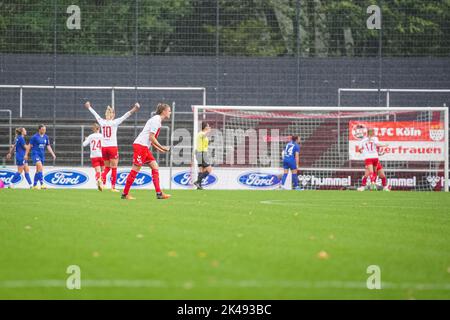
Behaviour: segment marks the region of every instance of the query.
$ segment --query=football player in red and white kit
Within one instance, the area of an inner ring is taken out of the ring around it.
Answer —
[[[118,152],[117,137],[117,130],[120,124],[133,114],[139,110],[140,106],[138,103],[135,103],[132,109],[119,118],[115,119],[115,112],[114,108],[107,106],[105,113],[105,119],[100,117],[91,106],[90,102],[86,101],[85,106],[94,116],[101,127],[102,139],[102,156],[105,165],[105,169],[101,175],[103,184],[106,184],[106,177],[111,169],[111,191],[118,192],[115,188],[117,177],[117,169],[119,156]]]
[[[135,140],[133,144],[133,166],[127,178],[125,187],[121,199],[134,200],[135,198],[129,195],[129,191],[138,173],[143,165],[148,165],[152,171],[152,178],[156,193],[157,199],[167,199],[171,196],[163,193],[160,188],[159,173],[158,165],[149,148],[153,145],[159,152],[168,152],[169,148],[161,145],[157,140],[160,130],[162,121],[170,118],[171,113],[171,109],[169,105],[161,103],[158,103],[156,110],[156,115],[149,119],[141,132]]]
[[[92,166],[95,171],[95,177],[99,191],[103,191],[103,183],[101,178],[101,174],[104,169],[104,162],[102,157],[102,153],[101,146],[102,136],[100,133],[100,126],[95,122],[92,127],[93,133],[87,137],[83,143],[83,147],[90,145],[90,157]]]
[[[380,162],[379,159],[379,152],[380,148],[386,147],[388,145],[382,145],[374,134],[374,130],[370,128],[367,132],[367,137],[363,138],[359,145],[359,152],[363,154],[364,159],[365,163],[365,174],[362,181],[362,186],[358,188],[358,191],[364,191],[366,188],[368,178],[371,184],[372,189],[376,189],[376,184],[377,174],[379,174],[382,181],[383,188],[386,192],[390,190],[387,184],[387,180]]]

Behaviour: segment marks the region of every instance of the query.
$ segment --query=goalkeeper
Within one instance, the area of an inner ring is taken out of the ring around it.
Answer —
[[[202,181],[211,173],[212,169],[208,155],[208,150],[209,140],[207,136],[211,129],[208,123],[204,122],[202,124],[202,130],[198,133],[197,138],[196,159],[198,163],[199,171],[198,175],[197,180],[194,184],[199,191],[203,189],[202,185]]]

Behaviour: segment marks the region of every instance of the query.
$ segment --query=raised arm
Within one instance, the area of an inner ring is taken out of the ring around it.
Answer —
[[[90,102],[88,100],[84,105],[84,107],[90,111],[94,116],[98,123],[99,121],[99,123],[103,120],[96,112],[91,106]]]
[[[140,108],[140,107],[139,103],[136,102],[131,109],[127,112],[121,117],[114,120],[114,122],[117,124],[115,125],[119,125],[128,118],[134,113],[138,111]]]

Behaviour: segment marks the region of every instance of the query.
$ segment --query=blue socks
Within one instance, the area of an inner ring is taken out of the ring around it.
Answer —
[[[43,182],[43,176],[42,172],[36,172],[34,176],[34,181],[33,186],[36,186],[38,182],[39,181],[42,186]]]
[[[30,173],[25,173],[25,177],[29,185],[32,186],[32,183],[31,178],[29,174]]]
[[[287,178],[288,174],[284,173],[286,174],[283,174],[282,181],[281,180],[281,184],[283,187],[285,183]]]
[[[40,184],[43,185],[43,173],[41,172],[39,172],[39,178],[38,176]]]
[[[13,177],[12,182],[13,183],[17,183],[20,179],[21,173],[17,172],[16,172]],[[32,186],[32,183],[31,178],[29,174],[25,172],[25,177],[29,185]]]
[[[299,174],[294,174],[293,172],[292,176],[293,184],[294,188],[297,188],[299,186],[298,175]]]
[[[296,188],[299,186],[298,175],[299,174],[296,174],[292,173],[292,179],[293,187]],[[283,174],[282,178],[281,185],[284,186],[287,178],[288,174],[284,173],[286,174]]]

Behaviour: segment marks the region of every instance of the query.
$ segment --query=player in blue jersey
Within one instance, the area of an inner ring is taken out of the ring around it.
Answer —
[[[287,143],[284,149],[283,154],[283,166],[284,172],[281,183],[280,188],[284,188],[285,183],[290,169],[291,170],[292,176],[292,181],[294,190],[300,190],[298,183],[298,177],[299,159],[300,147],[298,143],[299,137],[297,136],[292,136],[291,141]]]
[[[41,124],[38,128],[38,133],[32,136],[29,143],[30,147],[26,152],[25,159],[27,159],[29,151],[31,151],[32,160],[36,167],[36,172],[34,177],[33,188],[38,189],[37,183],[39,182],[41,186],[41,189],[46,189],[46,188],[43,182],[43,166],[45,162],[45,148],[49,151],[55,161],[56,156],[51,147],[49,138],[46,134],[46,129],[45,125]]]
[[[29,173],[29,167],[26,159],[25,158],[26,149],[30,147],[25,143],[25,137],[27,133],[25,128],[21,127],[16,129],[16,133],[15,142],[10,148],[8,153],[6,156],[8,160],[11,159],[13,153],[15,150],[15,158],[17,167],[17,171],[14,175],[9,186],[11,187],[20,180],[22,173],[25,172],[25,177],[31,189],[32,185],[31,179]]]

